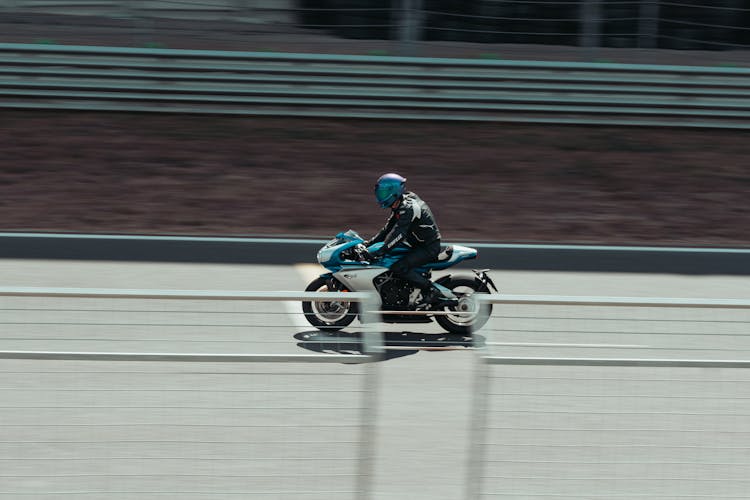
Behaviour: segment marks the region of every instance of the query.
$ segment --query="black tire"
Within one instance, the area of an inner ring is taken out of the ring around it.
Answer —
[[[340,330],[351,324],[358,312],[357,303],[353,302],[329,301],[331,302],[319,301],[302,301],[302,309],[305,317],[310,324],[319,330],[331,332]],[[328,285],[328,280],[324,278],[320,277],[311,282],[304,291],[326,292],[330,291]]]
[[[486,302],[479,307],[471,300],[471,296],[477,293],[486,293],[490,292],[485,284],[469,276],[455,276],[441,284],[452,291],[460,299],[457,306],[444,307],[442,311],[447,313],[456,311],[457,315],[436,315],[435,319],[440,326],[450,333],[459,335],[468,336],[481,328],[487,323],[492,311],[492,304]],[[474,309],[474,314],[470,314],[472,305]]]

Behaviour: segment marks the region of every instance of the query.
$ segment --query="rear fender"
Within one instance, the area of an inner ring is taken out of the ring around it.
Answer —
[[[498,290],[494,283],[487,273],[490,269],[483,269],[479,270],[475,269],[471,271],[473,271],[475,275],[474,279],[480,287],[486,288],[488,291],[491,290],[498,292]],[[445,286],[448,281],[453,277],[449,274],[441,277],[434,282],[436,283]]]
[[[443,276],[438,279],[434,281],[434,283],[439,284],[443,286],[445,286],[448,281],[452,278],[452,275],[448,274],[448,275]]]
[[[494,290],[497,294],[498,290],[494,283],[487,273],[488,273],[489,269],[472,269],[475,275],[475,280],[484,285],[487,290]]]

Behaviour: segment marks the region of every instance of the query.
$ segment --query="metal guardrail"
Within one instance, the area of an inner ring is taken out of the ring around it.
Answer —
[[[188,299],[225,301],[230,300],[253,301],[301,300],[312,300],[345,298],[349,301],[363,302],[369,299],[370,294],[362,292],[339,293],[325,292],[289,292],[285,291],[267,292],[258,292],[235,290],[170,290],[148,289],[128,289],[33,287],[0,287],[0,296],[27,297],[100,298],[137,299],[182,300]]]
[[[710,67],[392,57],[100,47],[0,44],[0,107],[13,108],[189,113],[241,115],[476,121],[688,127],[750,129],[750,69]]]
[[[617,307],[646,307],[669,308],[707,308],[730,309],[750,309],[750,300],[736,299],[672,298],[630,297],[563,296],[486,294],[479,296],[481,301],[496,304],[508,304],[546,306]]]

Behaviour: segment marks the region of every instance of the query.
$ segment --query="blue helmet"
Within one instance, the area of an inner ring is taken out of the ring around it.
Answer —
[[[394,204],[404,193],[406,178],[403,177],[395,173],[388,173],[381,176],[378,180],[375,186],[375,198],[382,208],[386,208]]]

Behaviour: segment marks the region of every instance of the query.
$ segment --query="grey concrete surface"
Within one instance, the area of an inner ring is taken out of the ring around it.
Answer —
[[[11,259],[106,260],[132,262],[161,262],[255,264],[286,265],[290,262],[306,261],[315,254],[325,240],[281,238],[200,237],[26,233],[0,233],[0,258]],[[475,267],[508,270],[587,272],[675,273],[693,275],[750,275],[750,249],[695,248],[577,245],[545,245],[501,244],[446,241],[446,244],[464,244],[479,249],[479,259],[460,263],[459,267],[470,268]]]
[[[0,360],[0,389],[5,389],[0,407],[0,491],[4,499],[51,497],[44,492],[57,491],[60,498],[140,498],[352,498],[357,479],[354,467],[365,368],[350,365],[210,366],[160,363],[85,363]],[[568,367],[557,369],[527,367],[517,374],[500,369],[491,401],[496,432],[486,436],[495,464],[481,470],[483,492],[502,492],[501,498],[534,498],[534,490],[548,496],[563,483],[570,498],[596,498],[609,479],[644,473],[638,456],[607,458],[606,452],[651,440],[649,460],[680,463],[680,440],[694,435],[693,452],[703,439],[731,437],[736,445],[715,448],[708,464],[694,464],[687,453],[688,469],[661,465],[664,471],[628,489],[615,482],[622,499],[657,484],[659,493],[675,481],[663,477],[704,477],[697,494],[727,478],[719,498],[741,498],[748,474],[748,394],[734,392],[732,380],[750,381],[746,374],[713,371],[654,373]],[[468,473],[476,352],[441,335],[438,325],[383,325],[390,343],[401,347],[373,367],[377,377],[373,464],[370,470],[373,499],[465,499]],[[356,350],[346,335],[323,337],[306,327],[294,304],[117,303],[75,302],[78,312],[27,310],[33,308],[68,310],[70,301],[38,303],[0,298],[0,349],[306,353]],[[301,290],[317,271],[316,267],[24,260],[0,260],[0,281],[6,286],[253,290]],[[750,280],[746,277],[501,271],[491,274],[502,293],[661,297],[750,298]],[[540,343],[543,354],[568,353],[573,343],[624,344],[627,337],[612,339],[593,328],[569,337],[558,324],[560,332],[504,335],[505,324],[490,324],[477,338],[496,338],[509,344]],[[704,397],[715,405],[708,409],[686,405],[675,416],[665,413],[664,396],[674,388],[680,394]],[[662,354],[685,354],[676,349],[685,337],[658,335]],[[746,317],[732,332],[737,342],[747,331]],[[542,399],[549,391],[570,395],[550,402]],[[499,346],[526,354],[528,345]],[[691,491],[676,489],[674,498],[690,498]],[[647,427],[648,412],[656,412],[658,422]],[[271,431],[253,425],[289,424]],[[593,462],[592,476],[579,472]],[[578,456],[578,469],[567,464]],[[679,433],[670,435],[670,423]]]

